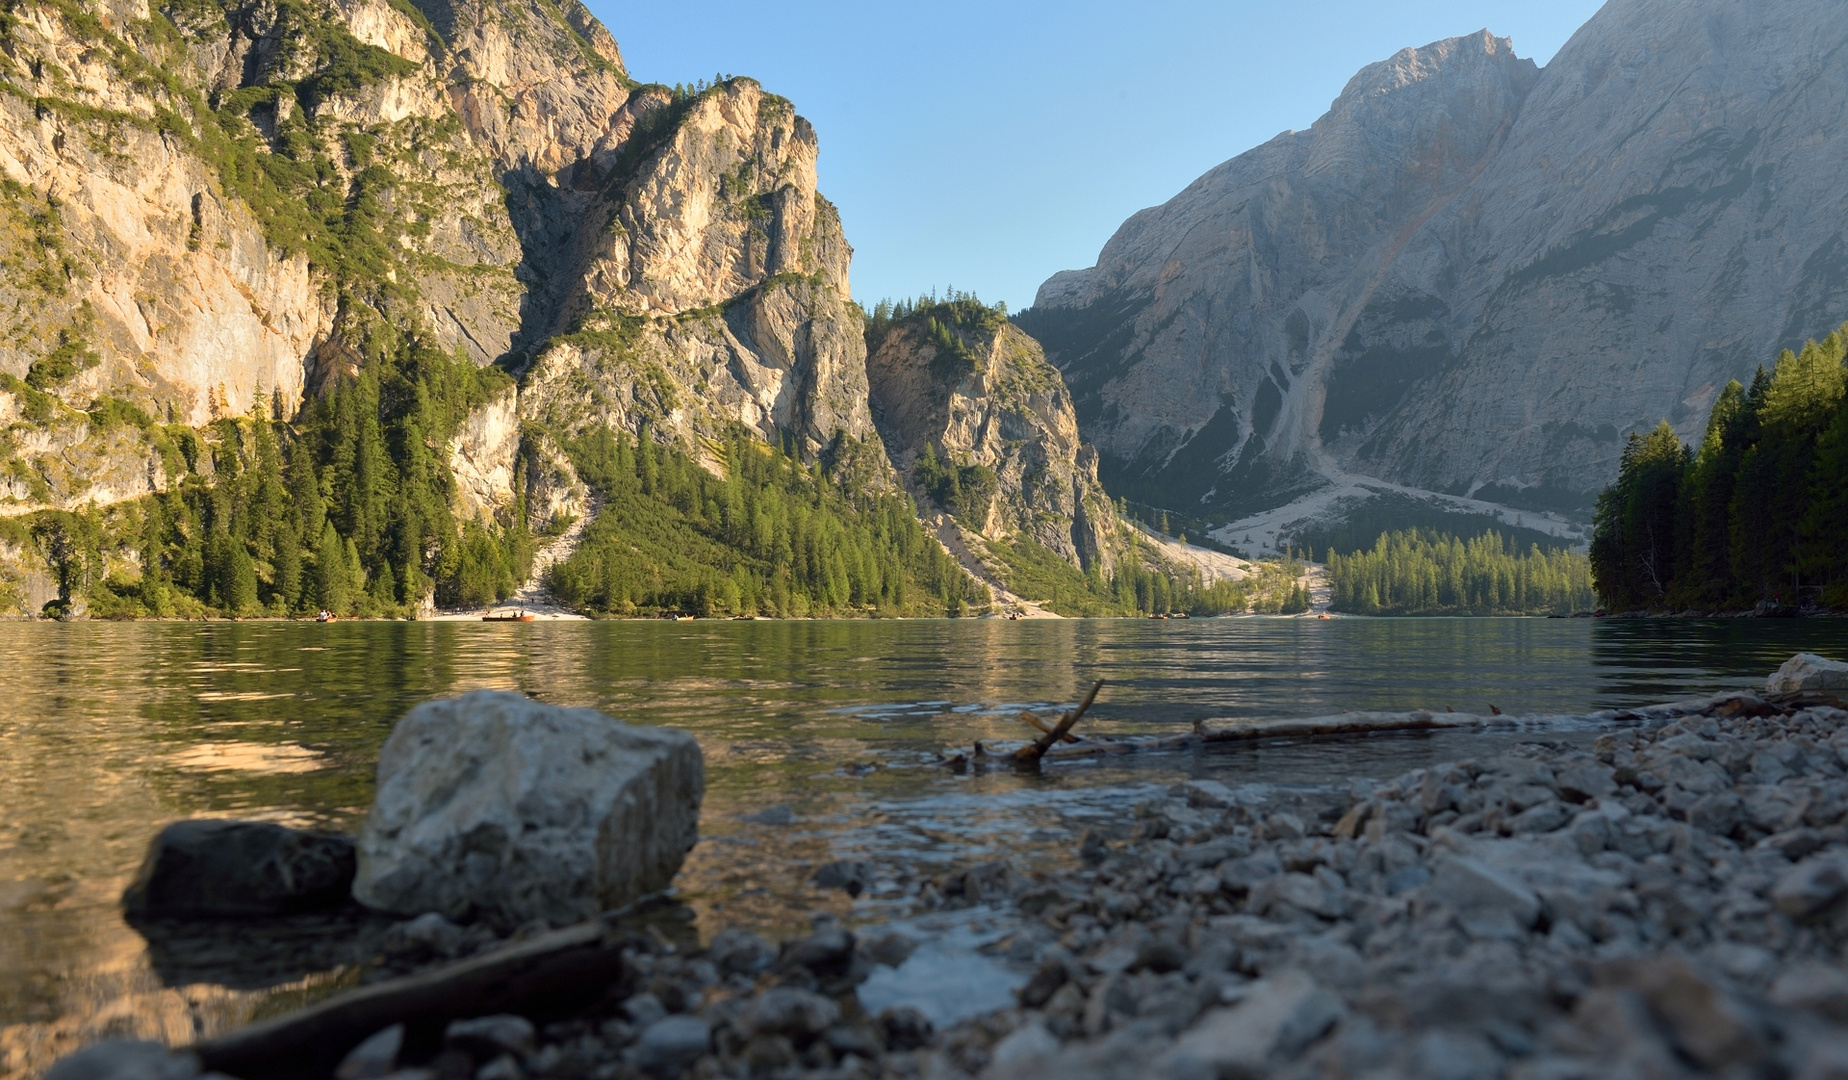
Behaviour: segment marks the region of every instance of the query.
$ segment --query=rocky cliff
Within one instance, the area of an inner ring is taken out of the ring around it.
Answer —
[[[811,456],[843,437],[876,440],[866,408],[860,326],[846,289],[849,252],[833,208],[815,192],[816,134],[788,103],[741,79],[708,89],[640,87],[626,76],[615,40],[579,5],[340,0],[284,5],[119,4],[108,8],[31,0],[8,7],[0,52],[0,309],[9,313],[0,342],[0,407],[8,416],[6,512],[114,503],[173,483],[147,429],[164,423],[197,427],[262,406],[283,416],[403,341],[532,374],[517,416],[575,427],[598,421],[690,438],[740,423],[770,438],[786,432]],[[483,512],[490,494],[507,504],[518,423],[499,398],[450,448],[461,473],[460,510]],[[130,404],[146,422],[106,432],[93,416],[105,399]]]
[[[949,512],[964,531],[986,540],[1027,537],[1078,567],[1108,575],[1121,547],[1114,508],[1097,479],[1097,452],[1081,441],[1069,391],[1036,342],[997,312],[970,300],[925,307],[888,327],[868,356],[867,367],[874,420],[894,463],[923,505]]]
[[[789,103],[740,78],[679,107],[664,101],[653,106],[668,132],[629,173],[618,174],[591,206],[578,236],[565,328],[536,358],[522,394],[522,415],[567,432],[593,421],[664,434],[696,446],[738,424],[771,441],[791,440],[804,456],[816,456],[843,440],[878,443],[868,408],[860,310],[851,303],[848,277],[850,253],[836,210],[816,191],[817,134]]]
[[[1223,521],[1286,501],[1294,494],[1356,476],[1529,507],[1581,508],[1613,476],[1623,434],[1667,417],[1694,439],[1717,389],[1786,346],[1829,331],[1848,315],[1848,273],[1842,195],[1821,163],[1842,158],[1848,89],[1830,58],[1848,42],[1848,7],[1816,0],[1762,6],[1737,0],[1611,0],[1542,71],[1487,33],[1406,51],[1357,75],[1324,118],[1215,168],[1165,205],[1132,216],[1105,247],[1096,266],[1049,279],[1021,324],[1039,336],[1073,388],[1083,429],[1131,495]]]

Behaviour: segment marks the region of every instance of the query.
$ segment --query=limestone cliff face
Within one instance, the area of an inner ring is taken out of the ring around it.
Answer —
[[[0,40],[0,357],[0,407],[6,411],[0,513],[104,504],[161,490],[176,479],[145,426],[91,423],[99,400],[124,399],[153,422],[198,426],[263,405],[284,412],[357,372],[379,334],[411,336],[482,364],[499,361],[527,376],[520,398],[497,399],[468,419],[449,447],[458,514],[504,518],[514,501],[515,464],[529,435],[530,476],[551,485],[532,509],[539,518],[582,514],[585,495],[551,440],[521,426],[533,420],[564,434],[605,423],[699,446],[739,425],[817,456],[843,439],[878,446],[867,403],[860,317],[848,294],[849,249],[833,207],[816,192],[817,135],[789,104],[744,78],[691,95],[633,83],[614,40],[577,0],[556,5],[488,0],[322,0],[280,5],[75,8],[20,0]]]
[[[615,176],[588,215],[594,224],[582,234],[577,290],[567,306],[574,329],[542,351],[525,378],[521,413],[532,420],[567,432],[595,422],[677,438],[693,448],[739,425],[775,442],[791,436],[804,455],[818,455],[842,440],[878,443],[868,406],[862,319],[848,292],[848,247],[835,209],[815,190],[816,135],[786,102],[739,78],[679,108],[662,102],[642,123],[672,126],[650,146],[640,149],[632,171]]]
[[[1540,72],[1487,33],[1410,50],[1361,72],[1309,133],[1289,133],[1208,173],[1170,202],[1129,219],[1092,267],[1049,279],[1023,324],[1041,338],[1073,388],[1086,433],[1105,455],[1104,469],[1156,502],[1227,520],[1334,477],[1371,476],[1437,491],[1484,494],[1520,505],[1577,505],[1613,476],[1623,433],[1667,416],[1692,438],[1718,388],[1788,345],[1830,330],[1848,316],[1848,251],[1840,191],[1818,162],[1842,158],[1848,89],[1826,58],[1848,42],[1848,7],[1817,0],[1761,6],[1737,0],[1613,0]]]
[[[874,418],[900,475],[909,478],[922,501],[931,504],[930,480],[919,466],[928,453],[944,468],[986,468],[996,480],[993,489],[971,492],[954,505],[939,507],[954,512],[961,526],[988,539],[1026,536],[1082,567],[1096,565],[1107,572],[1118,556],[1116,515],[1097,478],[1097,453],[1081,440],[1069,392],[1036,341],[998,316],[959,320],[947,316],[934,320],[930,309],[894,324],[870,355],[867,364]]]

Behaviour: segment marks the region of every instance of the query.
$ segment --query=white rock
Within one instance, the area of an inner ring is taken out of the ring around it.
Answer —
[[[1440,864],[1426,894],[1450,907],[1465,919],[1506,914],[1521,928],[1532,928],[1540,913],[1542,904],[1534,891],[1519,881],[1497,869],[1471,858],[1452,855]]]
[[[355,899],[375,909],[406,915],[435,911],[455,920],[479,914],[510,925],[541,918],[558,925],[588,918],[667,885],[696,839],[698,810],[703,791],[703,758],[692,736],[666,729],[630,727],[593,710],[556,708],[511,693],[479,691],[457,699],[427,702],[415,708],[396,726],[380,757],[375,802],[360,834]]]
[[[1190,1074],[1203,1071],[1205,1075],[1258,1073],[1273,1058],[1290,1058],[1327,1031],[1345,1012],[1341,1002],[1305,973],[1291,969],[1252,985],[1240,1005],[1212,1010],[1177,1042],[1158,1064],[1156,1072],[1167,1075]]]
[[[1793,693],[1809,691],[1848,690],[1848,663],[1830,660],[1812,653],[1797,653],[1767,680],[1767,691],[1771,693]]]

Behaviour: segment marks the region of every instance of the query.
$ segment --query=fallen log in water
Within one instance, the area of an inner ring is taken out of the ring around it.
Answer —
[[[1192,732],[1171,735],[1103,736],[1055,746],[1048,737],[1032,742],[1016,740],[978,740],[971,749],[949,748],[942,752],[942,763],[953,767],[1003,760],[1016,762],[1078,760],[1205,745],[1255,742],[1270,739],[1357,736],[1390,733],[1447,730],[1546,728],[1572,723],[1599,725],[1639,721],[1666,721],[1726,706],[1718,699],[1702,699],[1579,715],[1543,716],[1483,715],[1422,710],[1400,712],[1364,711],[1317,717],[1285,718],[1214,718],[1197,721]]]
[[[575,1012],[602,995],[624,972],[623,947],[628,935],[615,929],[607,916],[448,965],[344,993],[313,1006],[206,1040],[191,1047],[205,1069],[249,1080],[303,1080],[330,1076],[344,1055],[365,1038],[397,1023],[407,1026],[407,1045],[435,1046],[449,1020],[505,1013],[538,1016]]]

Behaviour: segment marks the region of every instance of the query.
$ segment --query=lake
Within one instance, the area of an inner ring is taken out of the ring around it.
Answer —
[[[700,738],[709,769],[701,839],[677,882],[703,934],[731,924],[788,935],[821,910],[863,923],[905,916],[903,880],[1004,853],[1030,861],[1066,859],[1086,824],[1127,819],[1138,800],[1190,774],[1236,784],[1321,785],[1394,775],[1423,764],[1478,755],[1532,733],[1414,735],[1213,748],[1049,767],[1037,777],[997,771],[957,774],[936,764],[938,749],[984,737],[1022,737],[1021,709],[1053,712],[1101,677],[1109,682],[1082,731],[1180,732],[1202,717],[1311,716],[1353,709],[1456,708],[1460,711],[1569,714],[1756,685],[1795,650],[1848,656],[1848,621],[1222,620],[816,622],[0,624],[0,1076],[21,1075],[90,1040],[116,1034],[186,1042],[352,979],[340,968],[268,978],[177,974],[121,916],[116,902],[157,828],[180,817],[233,816],[351,831],[369,805],[375,757],[393,722],[418,700],[478,688],[514,689],[555,704],[595,706],[631,722],[680,726]],[[862,858],[878,866],[882,885],[857,901],[806,884],[816,865],[837,858]]]

